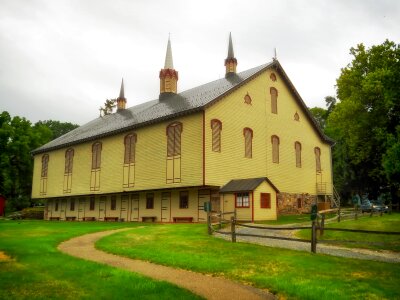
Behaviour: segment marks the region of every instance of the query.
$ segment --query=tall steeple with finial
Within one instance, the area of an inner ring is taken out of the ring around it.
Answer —
[[[231,32],[229,36],[228,54],[226,60],[225,58],[226,76],[230,74],[236,73],[237,60],[234,55]]]
[[[124,96],[124,83],[123,79],[122,79],[120,91],[119,97],[117,99],[117,111],[126,108],[126,102],[127,102],[125,97]]]
[[[170,37],[168,41],[166,54],[164,68],[160,71],[159,75],[160,81],[160,95],[164,94],[165,93],[177,93],[177,89],[178,73],[174,68],[173,66],[173,62]]]

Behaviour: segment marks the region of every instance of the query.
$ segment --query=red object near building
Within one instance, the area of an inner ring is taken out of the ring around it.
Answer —
[[[5,208],[6,198],[2,195],[0,195],[0,216],[4,216],[5,212]]]

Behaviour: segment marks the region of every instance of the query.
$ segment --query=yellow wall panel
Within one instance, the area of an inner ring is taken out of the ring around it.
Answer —
[[[71,193],[63,194],[65,152],[67,148],[48,152],[49,156],[48,179],[48,186],[46,195],[40,195],[40,179],[42,154],[35,155],[34,166],[32,198],[39,198],[57,197],[67,195],[99,194],[152,189],[202,185],[202,114],[194,114],[177,119],[134,130],[137,135],[135,173],[136,177],[134,187],[130,188],[123,188],[124,170],[123,166],[124,152],[124,138],[126,133],[97,140],[102,143],[100,172],[94,179],[91,175],[91,167],[92,145],[94,141],[72,146],[74,152]],[[175,163],[180,171],[180,175],[176,170],[171,176],[180,177],[180,182],[168,184],[166,178],[167,143],[166,130],[167,125],[174,121],[179,121],[183,124],[180,161]],[[93,181],[92,185],[100,185],[99,190],[90,191],[91,177]]]
[[[321,153],[322,175],[318,178],[318,182],[326,182],[328,187],[328,194],[332,194],[332,187],[330,146],[322,141],[281,77],[275,72],[277,78],[276,82],[270,79],[271,70],[267,70],[229,95],[207,109],[205,114],[206,184],[220,186],[225,184],[232,179],[268,177],[280,191],[291,193],[303,193],[316,194],[317,175],[316,170],[314,148],[319,146]],[[210,123],[213,118],[222,121],[221,142],[221,152],[212,152],[212,132]],[[243,128],[248,127],[253,130],[253,158],[245,158]],[[271,135],[277,135],[280,139],[280,164],[272,163],[272,148]],[[278,89],[277,114],[271,113],[271,101],[270,90],[271,86]],[[301,156],[302,163],[301,168],[296,167],[295,152],[295,141],[300,142],[302,147]],[[251,98],[251,104],[245,103],[244,98],[248,94]],[[295,120],[296,111],[299,116],[299,121]]]

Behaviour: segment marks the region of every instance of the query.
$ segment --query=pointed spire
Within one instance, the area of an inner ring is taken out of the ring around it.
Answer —
[[[172,55],[170,36],[168,39],[167,50],[165,60],[164,68],[160,71],[159,75],[160,81],[160,98],[161,100],[161,95],[166,95],[169,93],[177,93],[178,72],[174,69]]]
[[[236,72],[237,60],[234,55],[232,39],[232,36],[230,32],[229,36],[228,53],[226,60],[225,58],[226,76],[227,76],[231,74],[235,74]]]
[[[124,95],[124,82],[122,77],[122,79],[120,91],[119,97],[117,99],[117,111],[121,110],[126,108],[126,99]]]
[[[124,95],[124,82],[122,77],[122,79],[120,91],[119,98],[123,99],[125,98]]]
[[[234,52],[233,48],[232,39],[231,33],[230,32],[229,37],[228,53],[227,59],[228,58],[234,58]]]
[[[166,55],[165,60],[165,61],[164,69],[174,69],[173,64],[172,52],[171,47],[170,36],[168,40]]]

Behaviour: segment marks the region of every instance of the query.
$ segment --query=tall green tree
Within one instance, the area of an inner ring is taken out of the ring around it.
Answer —
[[[79,125],[68,122],[63,122],[52,120],[47,120],[45,121],[39,121],[33,125],[37,128],[41,126],[44,126],[50,129],[52,133],[52,139],[55,139],[61,136],[78,127],[79,127]]]
[[[8,112],[4,111],[0,115],[0,194],[6,196],[11,209],[18,210],[30,205],[31,199],[32,178],[33,166],[33,159],[31,155],[31,151],[78,126],[73,124],[50,120],[46,121],[39,121],[33,126],[30,121],[17,116],[11,117]]]
[[[338,142],[334,149],[334,169],[336,182],[343,191],[370,192],[374,198],[384,188],[390,189],[395,196],[399,185],[398,181],[400,170],[398,166],[399,156],[399,131],[397,127],[400,123],[400,50],[399,45],[387,40],[385,42],[367,49],[362,43],[355,48],[351,48],[350,53],[353,57],[352,62],[341,70],[341,74],[337,81],[337,96],[340,102],[335,105],[327,120],[326,133]]]
[[[326,106],[327,108],[326,109],[319,107],[314,107],[309,109],[309,110],[320,127],[323,131],[325,129],[327,120],[331,112],[332,112],[336,105],[336,98],[332,96],[326,96],[325,99]]]

